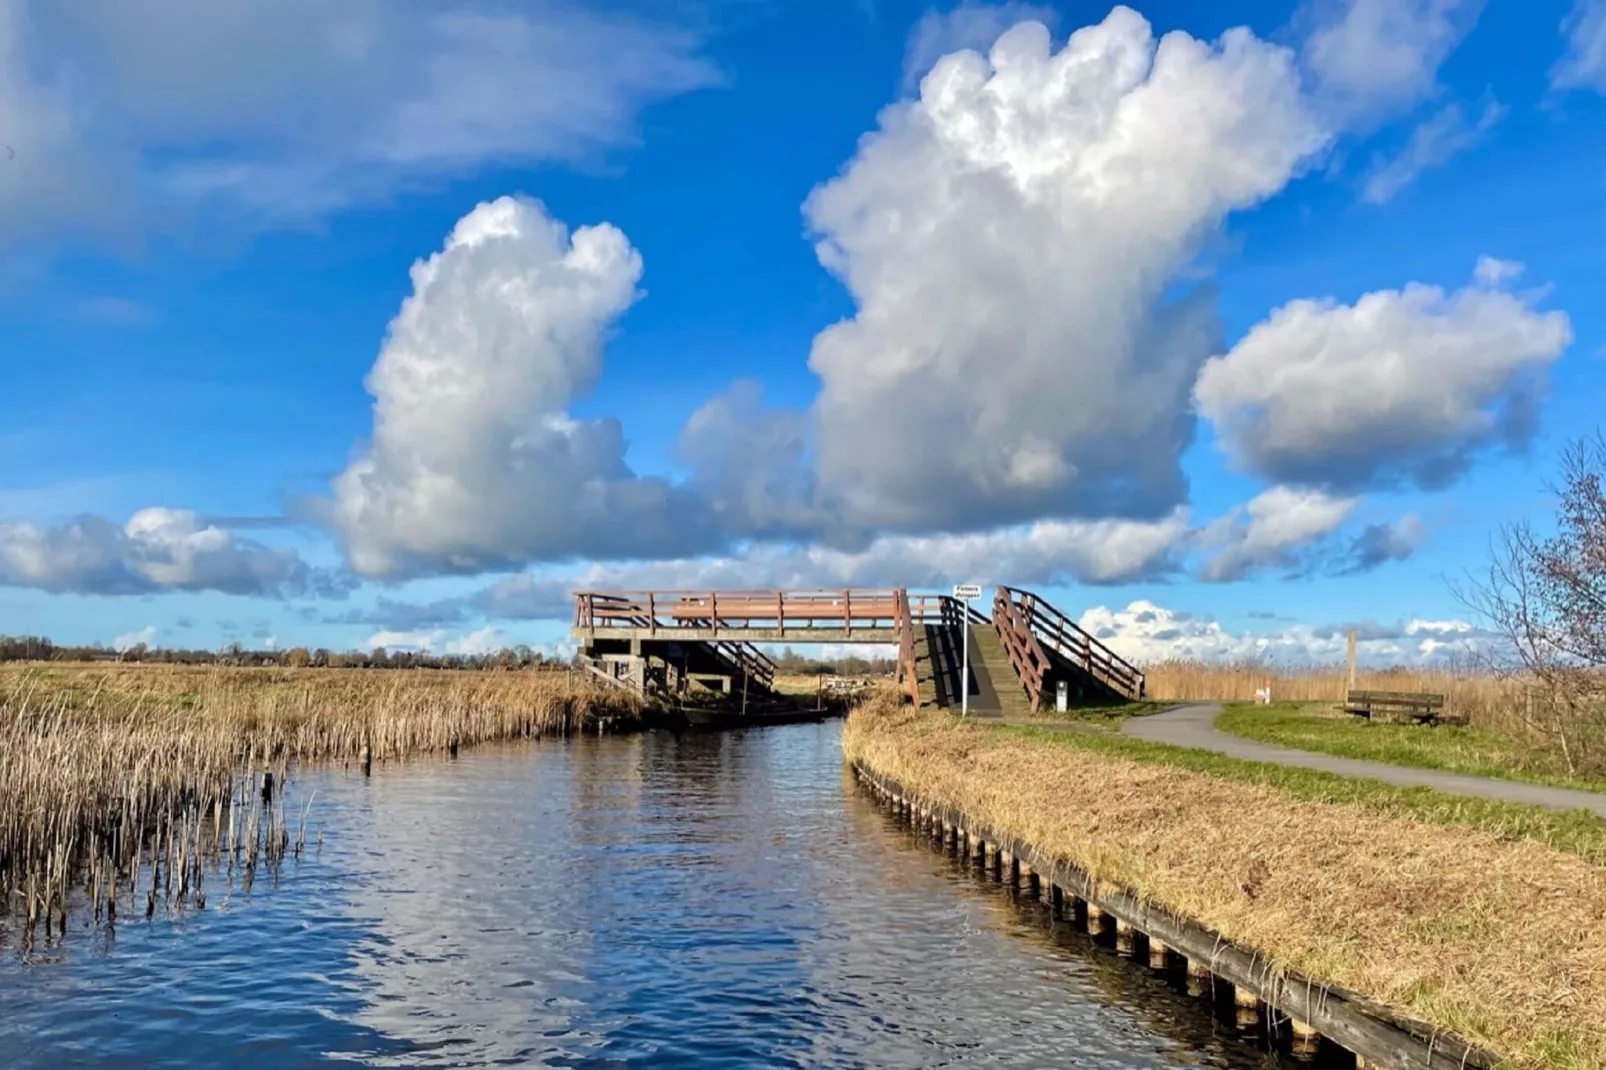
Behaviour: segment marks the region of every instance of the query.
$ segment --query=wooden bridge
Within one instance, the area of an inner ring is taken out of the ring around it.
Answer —
[[[776,666],[755,644],[861,643],[896,647],[898,654],[897,686],[915,704],[943,707],[960,706],[961,686],[969,690],[971,710],[982,716],[1026,716],[1054,705],[1061,682],[1073,701],[1094,699],[1139,700],[1144,694],[1143,674],[1043,599],[1027,590],[998,586],[990,618],[947,594],[911,593],[905,588],[667,591],[577,591],[573,632],[589,667],[612,682],[645,692],[673,696],[695,691],[769,695]],[[961,682],[965,631],[970,639],[970,676]]]

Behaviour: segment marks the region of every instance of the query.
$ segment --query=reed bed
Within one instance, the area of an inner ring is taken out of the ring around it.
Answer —
[[[1160,701],[1255,701],[1256,691],[1270,684],[1274,701],[1341,703],[1348,688],[1347,671],[1343,665],[1271,666],[1254,662],[1227,664],[1188,660],[1168,660],[1144,667],[1148,697]],[[1527,700],[1529,688],[1522,680],[1457,669],[1396,667],[1357,671],[1356,689],[1445,693],[1448,707],[1467,714],[1478,727],[1499,728],[1513,723],[1513,716]]]
[[[1278,788],[1199,773],[1085,747],[1077,733],[1027,732],[965,724],[943,714],[909,709],[890,697],[856,709],[844,730],[846,756],[931,801],[960,809],[981,823],[1012,832],[1043,851],[1222,933],[1226,937],[1320,983],[1346,986],[1494,1051],[1518,1067],[1602,1070],[1606,1057],[1606,869],[1579,856],[1486,829],[1431,823],[1351,803],[1311,802]]]
[[[274,865],[304,844],[306,813],[286,814],[283,788],[287,777],[304,761],[368,764],[488,742],[560,734],[640,712],[632,699],[579,673],[289,670],[134,666],[104,667],[8,666],[0,670],[0,897],[0,911],[22,918],[26,941],[42,923],[46,937],[65,928],[70,906],[83,907],[97,919],[115,920],[120,904],[153,913],[158,904],[205,906],[204,870],[221,865],[249,885],[260,865]]]

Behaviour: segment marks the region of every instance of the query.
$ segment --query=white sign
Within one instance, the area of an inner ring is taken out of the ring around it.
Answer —
[[[960,584],[953,587],[953,597],[961,599],[972,599],[979,598],[982,593],[982,589],[980,585],[972,584]]]

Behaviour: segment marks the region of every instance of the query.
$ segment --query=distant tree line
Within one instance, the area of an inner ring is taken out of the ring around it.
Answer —
[[[796,652],[790,647],[785,647],[779,656],[771,655],[780,674],[791,675],[817,675],[872,676],[889,674],[895,671],[897,663],[896,658],[867,658],[854,655],[838,659],[822,659],[805,656]]]
[[[118,650],[99,643],[84,645],[58,644],[45,637],[0,635],[0,661],[114,662],[194,665],[392,669],[422,668],[452,670],[516,669],[569,666],[571,659],[551,655],[522,644],[476,654],[433,653],[426,651],[384,649],[335,651],[330,649],[298,646],[281,650],[254,650],[234,642],[215,649],[155,647],[140,643]],[[804,656],[787,647],[775,660],[780,674],[868,676],[892,674],[896,659],[850,656],[839,659],[822,659]]]
[[[0,636],[0,661],[114,662],[199,665],[401,669],[423,668],[453,670],[518,669],[567,666],[569,661],[520,645],[474,654],[437,654],[425,651],[375,649],[338,651],[300,646],[279,650],[251,650],[238,643],[227,644],[215,650],[156,647],[141,643],[117,651],[99,643],[87,645],[58,644],[43,636]]]

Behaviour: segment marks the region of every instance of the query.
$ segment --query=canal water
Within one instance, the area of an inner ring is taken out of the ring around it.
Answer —
[[[1274,1063],[1163,979],[1090,944],[1032,904],[1017,903],[900,829],[844,776],[838,722],[717,734],[643,735],[487,748],[376,769],[371,780],[336,769],[299,777],[292,786],[311,811],[308,853],[244,893],[211,881],[205,910],[120,922],[112,933],[75,926],[63,943],[23,953],[14,932],[0,936],[0,1066],[297,1066],[341,1062],[378,1066],[794,1066],[1256,1067]]]

